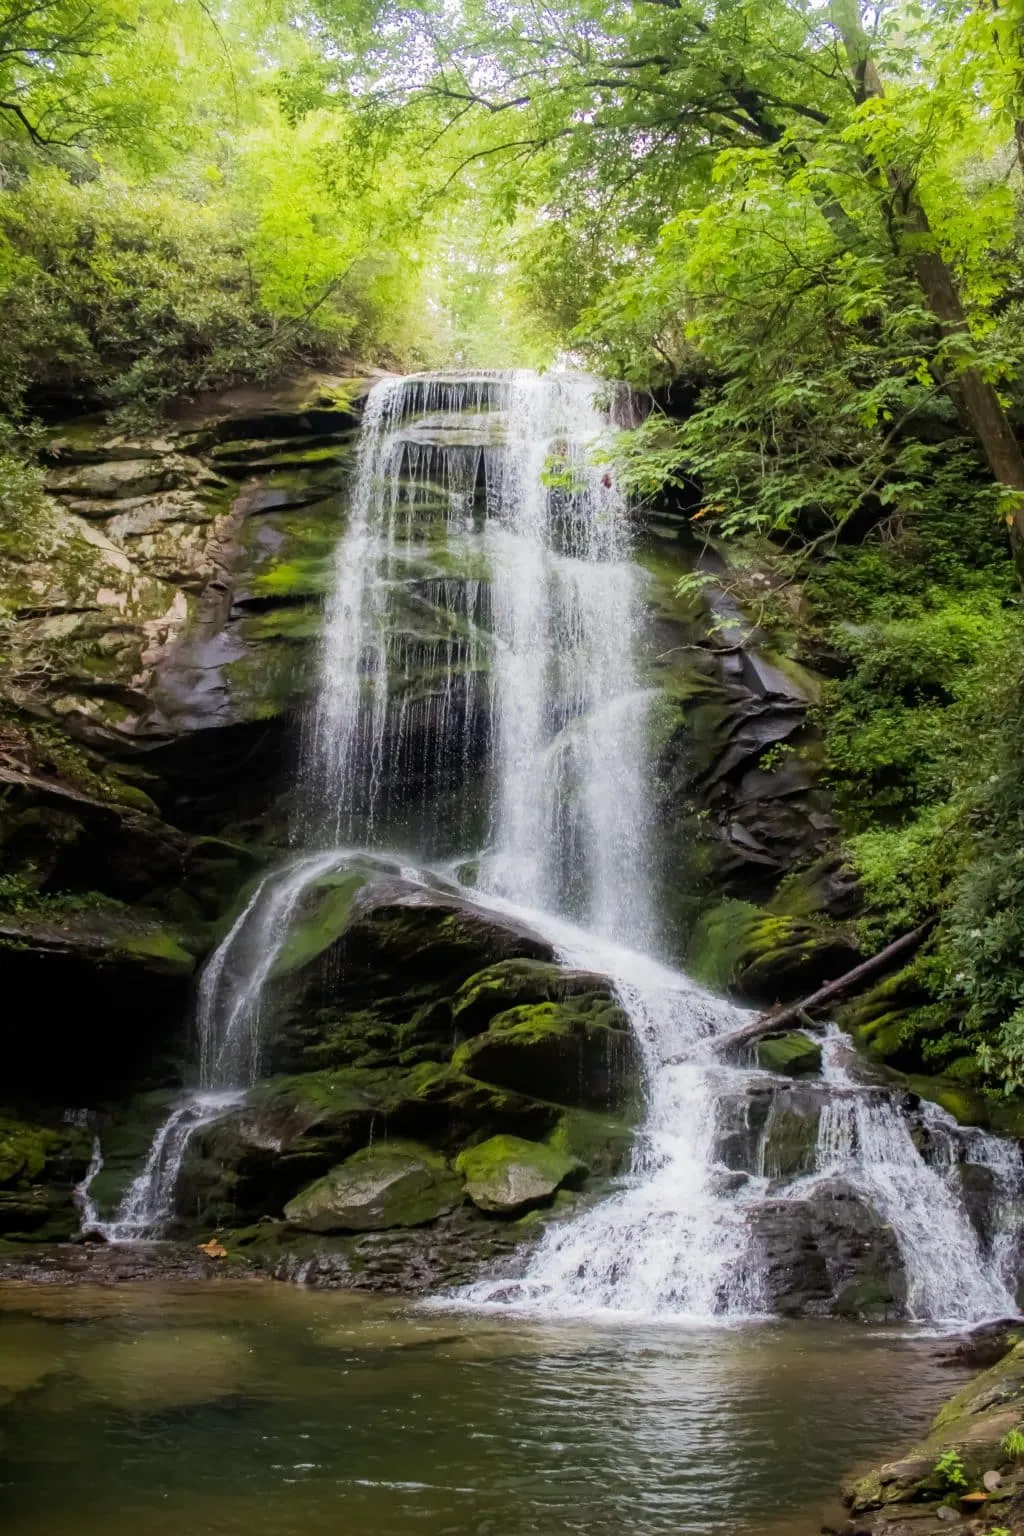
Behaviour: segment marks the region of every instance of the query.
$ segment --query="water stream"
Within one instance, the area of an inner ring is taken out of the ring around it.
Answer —
[[[198,1082],[174,1107],[114,1219],[103,1223],[82,1191],[88,1222],[115,1242],[160,1235],[172,1220],[175,1183],[190,1137],[240,1099],[259,1074],[264,992],[304,892],[352,846],[413,849],[418,866],[441,870],[471,899],[525,922],[551,941],[568,964],[608,974],[631,1020],[643,1057],[648,1102],[629,1177],[603,1202],[548,1230],[523,1276],[473,1285],[448,1303],[562,1316],[603,1313],[662,1319],[744,1318],[767,1310],[764,1228],[835,1194],[875,1213],[893,1236],[907,1280],[906,1314],[924,1321],[967,1322],[1013,1312],[1016,1212],[1024,1175],[1016,1149],[956,1125],[935,1108],[906,1110],[895,1093],[861,1078],[840,1036],[827,1042],[821,1079],[798,1087],[717,1050],[714,1039],[733,1030],[744,1016],[660,960],[658,861],[652,833],[647,717],[651,697],[643,667],[645,578],[630,558],[629,510],[594,450],[606,425],[595,382],[582,376],[513,374],[388,380],[374,387],[366,407],[347,527],[338,545],[333,590],[326,607],[318,692],[303,745],[301,839],[310,850],[261,880],[204,971],[197,1000]],[[764,1155],[770,1125],[796,1110],[818,1128],[805,1164],[776,1169]],[[990,1192],[984,1222],[973,1221],[962,1170],[985,1168]]]

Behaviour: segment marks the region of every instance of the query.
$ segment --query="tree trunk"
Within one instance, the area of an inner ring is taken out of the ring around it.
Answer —
[[[962,410],[996,480],[1016,494],[1006,519],[1017,570],[1024,581],[1024,455],[996,390],[977,367],[968,366],[946,382],[958,395]],[[926,211],[917,196],[913,179],[897,166],[884,167],[885,176],[897,199],[907,244],[906,251],[925,299],[945,335],[968,334],[967,320],[953,274],[936,248]],[[855,78],[860,99],[884,97],[884,86],[870,53],[870,44],[861,19],[858,0],[831,0],[830,15],[842,38]]]

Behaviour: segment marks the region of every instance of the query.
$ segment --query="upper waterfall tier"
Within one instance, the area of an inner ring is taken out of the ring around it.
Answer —
[[[431,857],[480,849],[478,882],[486,889],[575,917],[611,937],[652,944],[645,715],[648,702],[636,666],[643,579],[631,563],[628,509],[598,451],[607,423],[597,382],[581,375],[512,373],[396,379],[376,385],[367,406],[347,529],[338,546],[334,589],[327,608],[318,697],[306,760],[310,815],[329,837],[388,843],[406,840]]]

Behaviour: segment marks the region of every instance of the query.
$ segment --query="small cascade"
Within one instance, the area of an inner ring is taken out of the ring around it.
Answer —
[[[260,1073],[261,1009],[265,986],[287,939],[296,906],[312,880],[338,862],[339,851],[302,858],[261,881],[204,968],[198,990],[196,1015],[200,1083],[181,1097],[157,1131],[143,1167],[125,1191],[114,1217],[103,1220],[90,1194],[91,1184],[104,1165],[98,1140],[90,1169],[79,1192],[83,1231],[94,1233],[115,1244],[159,1238],[173,1219],[174,1196],[186,1150],[196,1133],[220,1119],[241,1101]]]
[[[508,1307],[548,1315],[590,1315],[610,1312],[643,1318],[706,1319],[749,1316],[761,1310],[758,1280],[743,1267],[748,1247],[744,1205],[724,1192],[716,1157],[721,1093],[736,1070],[717,1064],[709,1047],[714,1038],[744,1023],[745,1014],[659,963],[529,911],[522,914],[557,945],[565,963],[610,974],[641,1046],[647,1087],[646,1115],[635,1145],[632,1169],[621,1190],[576,1219],[549,1228],[523,1279],[480,1282],[460,1291],[458,1301],[475,1306]]]
[[[907,1312],[916,1320],[966,1321],[1014,1314],[1012,1277],[1016,1255],[1010,1207],[1024,1184],[1024,1166],[1018,1149],[976,1130],[963,1133],[951,1117],[934,1104],[921,1105],[918,1144],[893,1094],[857,1082],[843,1059],[851,1045],[837,1030],[826,1039],[823,1076],[827,1097],[820,1116],[815,1175],[792,1188],[792,1198],[800,1198],[819,1181],[839,1178],[862,1195],[892,1228],[899,1246],[907,1281]],[[992,1238],[987,1252],[968,1214],[961,1177],[961,1168],[972,1163],[993,1169],[997,1205],[986,1224]]]

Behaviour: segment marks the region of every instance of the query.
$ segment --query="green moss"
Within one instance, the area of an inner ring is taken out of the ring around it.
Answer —
[[[284,977],[308,965],[340,938],[349,924],[354,899],[369,878],[363,871],[350,871],[323,877],[310,887],[310,897],[316,904],[312,911],[306,910],[293,922],[292,928],[274,964],[271,974],[273,978]]]
[[[616,1175],[628,1167],[635,1137],[634,1127],[630,1120],[619,1116],[575,1109],[564,1111],[548,1139],[549,1145],[564,1155],[582,1161],[593,1174],[604,1177]]]
[[[462,1199],[461,1185],[438,1154],[416,1143],[398,1140],[375,1144],[356,1153],[297,1194],[285,1207],[286,1222],[308,1232],[369,1231],[425,1225],[454,1208]]]
[[[716,905],[701,917],[691,938],[687,966],[696,979],[719,991],[735,987],[748,997],[771,1000],[800,995],[853,961],[857,951],[843,930],[824,920],[810,920],[731,898]]]
[[[196,969],[196,957],[185,948],[178,936],[166,931],[150,931],[132,934],[119,938],[115,952],[130,958],[150,963],[152,969],[175,975],[189,975]]]
[[[286,561],[279,561],[266,570],[258,572],[252,582],[252,589],[255,595],[271,598],[315,597],[325,594],[329,590],[331,582],[331,569],[323,558],[299,558]]]
[[[782,1034],[762,1036],[757,1043],[756,1052],[757,1063],[763,1069],[794,1077],[798,1077],[817,1074],[821,1068],[821,1046],[800,1030]]]
[[[569,1180],[582,1178],[586,1171],[583,1162],[551,1146],[508,1135],[498,1135],[461,1153],[455,1163],[456,1171],[466,1179],[466,1193],[479,1209],[491,1214],[512,1214],[549,1201],[560,1187]]]
[[[564,1002],[520,1005],[493,1017],[489,1029],[458,1047],[452,1057],[453,1069],[495,1084],[571,1106],[607,1108],[628,1104],[635,1094],[637,1068],[634,1043],[624,1014],[615,1002],[571,999]]]

